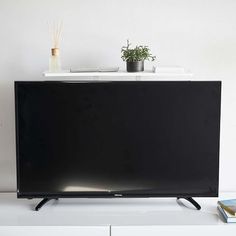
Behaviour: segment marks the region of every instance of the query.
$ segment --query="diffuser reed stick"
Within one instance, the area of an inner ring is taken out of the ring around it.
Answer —
[[[63,25],[63,21],[59,21],[61,22],[53,22],[52,24],[48,24],[49,26],[50,33],[52,37],[52,42],[51,55],[49,63],[49,71],[52,72],[57,72],[61,71],[61,66],[59,54],[59,44],[61,40],[61,37]]]

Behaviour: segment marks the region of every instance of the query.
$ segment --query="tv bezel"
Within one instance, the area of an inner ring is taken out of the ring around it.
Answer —
[[[46,198],[50,199],[61,198],[164,198],[173,198],[177,197],[181,198],[192,197],[218,197],[219,189],[219,173],[217,177],[218,183],[215,189],[217,191],[209,193],[209,192],[197,194],[183,193],[176,194],[176,193],[172,194],[152,193],[126,193],[125,191],[119,192],[88,192],[90,191],[82,192],[77,191],[75,192],[61,192],[55,193],[57,192],[52,193],[48,192],[20,192],[20,175],[19,170],[20,166],[19,163],[20,159],[19,154],[19,133],[18,114],[19,116],[18,107],[17,86],[22,83],[24,84],[29,83],[29,84],[34,83],[95,83],[110,83],[108,82],[116,83],[125,82],[123,83],[129,82],[136,83],[136,81],[129,80],[127,81],[111,81],[113,80],[105,81],[86,81],[80,80],[72,81],[56,80],[58,81],[14,81],[15,108],[15,129],[16,151],[16,173],[17,181],[16,179],[17,187],[17,198],[25,198],[29,199],[38,198]],[[219,136],[218,143],[218,160],[217,158],[218,172],[219,172],[220,165],[219,159],[220,157],[220,135],[221,113],[221,91],[222,83],[220,80],[208,81],[182,81],[170,80],[166,81],[162,80],[158,80],[158,82],[175,82],[182,83],[180,82],[189,83],[199,83],[197,82],[206,83],[212,82],[214,83],[218,83],[218,86],[220,86],[220,100],[219,115],[220,113],[219,122],[219,127],[218,132]],[[144,83],[152,82],[148,80]]]

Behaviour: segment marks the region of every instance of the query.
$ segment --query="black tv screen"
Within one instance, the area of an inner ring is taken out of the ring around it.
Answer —
[[[83,82],[56,81],[52,82],[15,82],[16,122],[17,178],[17,196],[30,198],[39,197],[137,197],[214,196],[218,196],[219,162],[219,142],[221,91],[221,82],[217,81],[165,81],[135,81]]]

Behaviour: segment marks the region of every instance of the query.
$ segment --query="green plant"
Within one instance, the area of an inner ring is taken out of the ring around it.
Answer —
[[[157,57],[152,55],[148,46],[136,46],[134,49],[130,48],[131,43],[127,39],[127,45],[122,47],[121,50],[122,56],[120,57],[124,60],[123,61],[131,62],[142,61],[149,60],[154,61],[156,58]]]

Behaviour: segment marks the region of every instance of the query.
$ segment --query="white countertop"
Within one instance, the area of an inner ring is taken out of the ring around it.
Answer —
[[[38,212],[34,211],[34,208],[41,199],[37,199],[29,200],[16,198],[16,193],[0,193],[0,226],[87,226],[101,226],[110,225],[115,226],[150,225],[217,225],[226,225],[219,216],[216,208],[218,198],[195,198],[202,208],[199,212],[193,206],[185,200],[178,201],[174,198],[124,199],[59,199],[59,201],[50,201]],[[219,199],[228,198],[236,198],[236,193],[221,193]],[[236,224],[230,224],[235,228]],[[187,204],[188,208],[182,204]]]

